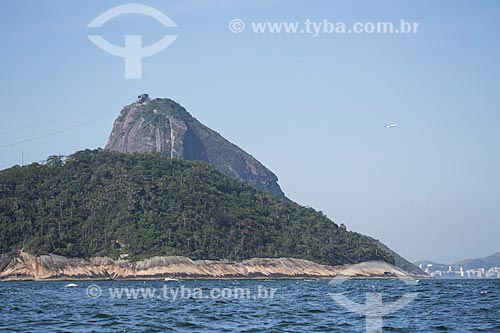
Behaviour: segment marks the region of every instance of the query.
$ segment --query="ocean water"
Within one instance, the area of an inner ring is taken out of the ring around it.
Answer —
[[[366,332],[367,313],[369,318],[368,332],[377,332],[377,325],[381,325],[383,332],[500,332],[500,280],[423,280],[414,285],[397,280],[350,280],[332,285],[328,280],[226,280],[214,281],[76,281],[77,287],[66,287],[70,282],[0,282],[0,332],[349,332]],[[368,302],[369,306],[361,310],[364,314],[355,313],[352,308],[333,299],[330,294],[343,295],[348,300],[360,304]],[[397,309],[389,307],[403,297],[410,301]],[[388,310],[377,324],[377,317],[382,313],[372,307]]]

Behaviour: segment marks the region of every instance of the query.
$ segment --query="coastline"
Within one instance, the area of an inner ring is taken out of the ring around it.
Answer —
[[[187,257],[173,256],[155,257],[135,262],[124,260],[116,260],[106,257],[95,257],[87,259],[65,257],[53,254],[37,256],[22,252],[0,255],[0,281],[80,281],[101,280],[105,281],[163,280],[167,278],[173,278],[181,280],[240,280],[327,279],[338,278],[361,279],[395,279],[428,278],[427,276],[410,274],[397,267],[381,261],[373,261],[347,265],[335,266],[329,266],[301,259],[289,258],[255,258],[241,261],[223,260],[193,260]]]

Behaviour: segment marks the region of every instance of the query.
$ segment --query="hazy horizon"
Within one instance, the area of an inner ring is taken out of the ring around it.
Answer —
[[[257,1],[253,4],[219,0],[200,3],[193,1],[141,1],[168,15],[179,27],[167,29],[151,18],[140,15],[119,16],[97,30],[86,27],[96,16],[124,1],[89,1],[84,3],[20,1],[5,3],[1,23],[2,56],[0,147],[39,137],[32,141],[0,148],[0,168],[42,160],[53,154],[68,155],[80,149],[104,147],[114,121],[123,105],[128,104],[140,93],[173,99],[185,107],[194,117],[255,157],[278,176],[280,186],[288,197],[301,204],[320,210],[337,223],[345,223],[348,229],[377,238],[412,262],[423,259],[446,263],[487,256],[500,251],[497,238],[500,232],[499,179],[500,158],[497,153],[500,133],[497,128],[500,74],[498,36],[500,3],[457,1],[428,2],[408,1],[402,9],[397,1],[366,2],[356,1],[316,1],[314,8],[301,1]],[[236,18],[246,21],[296,21],[329,19],[335,21],[419,21],[419,33],[408,35],[350,35],[252,34],[249,30],[232,34],[227,23]],[[144,46],[154,43],[168,32],[179,37],[165,50],[142,61],[142,79],[124,79],[124,60],[108,54],[91,43],[86,36],[97,32],[116,45],[122,45],[125,34],[142,34]],[[384,128],[393,123],[399,124],[397,128]],[[42,126],[28,127],[43,122]]]

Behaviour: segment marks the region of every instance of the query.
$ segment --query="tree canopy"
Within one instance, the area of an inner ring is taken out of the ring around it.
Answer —
[[[78,257],[107,256],[115,258],[125,254],[131,259],[140,259],[160,255],[181,255],[196,259],[245,259],[257,257],[289,257],[305,259],[332,265],[378,260],[394,263],[394,256],[377,246],[375,240],[340,227],[322,213],[256,189],[225,176],[206,163],[167,158],[155,153],[122,154],[98,149],[80,151],[64,159],[51,156],[48,163],[14,167],[0,171],[0,253],[21,249],[34,254],[50,253]]]

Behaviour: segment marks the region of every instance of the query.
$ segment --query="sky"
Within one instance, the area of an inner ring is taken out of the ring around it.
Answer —
[[[128,1],[7,0],[3,2],[0,18],[0,169],[43,160],[53,154],[67,155],[81,149],[104,147],[116,116],[124,105],[130,104],[139,93],[148,93],[153,97],[169,97],[183,105],[193,116],[254,156],[275,173],[284,192],[292,200],[321,211],[338,223],[345,223],[348,229],[375,237],[411,261],[426,259],[447,263],[461,259],[485,256],[500,250],[500,193],[499,114],[500,96],[500,1],[355,1],[216,1],[139,1],[166,14],[178,26],[167,28],[154,18],[139,14],[126,14],[113,18],[99,28],[86,27],[99,14]],[[307,21],[343,23],[349,26],[356,22],[419,22],[417,33],[409,34],[255,33],[251,22],[303,22]],[[124,59],[107,53],[89,41],[87,35],[100,35],[111,43],[123,47],[125,35],[141,35],[143,46],[154,44],[167,34],[178,38],[163,51],[142,60],[142,78],[125,79]],[[236,34],[228,28],[234,18],[245,22],[245,30]],[[398,127],[386,129],[384,124],[398,123]]]

